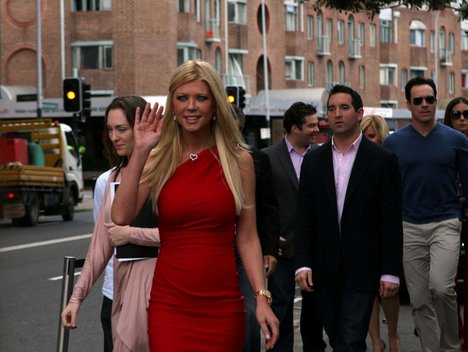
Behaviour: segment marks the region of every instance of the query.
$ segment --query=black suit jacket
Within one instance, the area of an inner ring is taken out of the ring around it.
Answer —
[[[331,141],[307,155],[302,165],[297,212],[296,237],[296,268],[311,267],[314,285],[329,288],[340,287],[345,277],[355,290],[377,290],[382,273],[401,277],[402,263],[401,178],[396,158],[393,154],[363,137],[359,147],[349,180],[340,225],[338,221]]]
[[[279,223],[278,204],[272,187],[270,162],[268,156],[263,152],[255,148],[251,148],[250,152],[253,158],[256,180],[256,213],[257,229],[261,245],[263,255],[270,255],[277,257],[278,253],[279,239],[280,232]]]
[[[296,208],[299,183],[284,137],[281,141],[262,150],[268,155],[270,162],[273,188],[278,202],[279,212],[280,233],[287,241],[280,243],[283,257],[290,258],[294,257]],[[317,148],[314,144],[311,148]]]

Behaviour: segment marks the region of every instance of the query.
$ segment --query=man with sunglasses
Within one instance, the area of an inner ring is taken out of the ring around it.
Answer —
[[[404,237],[403,244],[403,263],[407,286],[412,306],[415,325],[423,351],[460,351],[460,342],[458,334],[457,306],[454,286],[459,254],[461,223],[460,219],[461,207],[458,196],[457,176],[461,182],[463,195],[468,195],[468,141],[463,134],[437,122],[435,117],[437,105],[437,89],[432,79],[417,77],[407,82],[405,89],[405,95],[412,118],[411,123],[386,138],[383,145],[397,155],[402,177],[402,213]]]

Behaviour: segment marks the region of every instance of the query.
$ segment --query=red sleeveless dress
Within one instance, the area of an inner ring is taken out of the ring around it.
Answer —
[[[239,286],[234,251],[234,243],[236,215],[234,198],[223,175],[216,151],[206,149],[195,159],[181,164],[162,190],[158,201],[159,219],[159,229],[161,242],[148,309],[148,330],[151,351],[162,352],[192,351],[209,352],[237,352],[242,351],[245,331],[245,309]]]

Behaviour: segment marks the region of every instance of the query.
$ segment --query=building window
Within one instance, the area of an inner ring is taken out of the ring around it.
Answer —
[[[217,72],[221,75],[222,73],[222,59],[221,52],[220,48],[216,48],[215,55],[215,68]]]
[[[333,32],[333,23],[332,19],[327,19],[326,22],[326,35],[329,39],[329,43],[331,43],[333,39],[332,40]]]
[[[462,36],[461,47],[463,51],[467,51],[468,49],[468,31],[462,31]]]
[[[342,44],[344,43],[345,35],[345,22],[342,20],[338,20],[337,23],[337,40],[338,44]]]
[[[446,47],[445,36],[445,27],[441,27],[439,33],[439,51],[441,55],[444,54],[445,54]]]
[[[329,90],[330,89],[333,87],[333,64],[331,60],[327,61],[326,81],[326,84]]]
[[[314,17],[312,16],[307,16],[307,39],[309,40],[313,40],[314,38]]]
[[[370,38],[369,43],[370,47],[376,47],[376,25],[374,24],[370,24],[369,29],[369,34]]]
[[[365,27],[364,23],[358,23],[358,35],[359,45],[362,46],[364,45],[365,33]]]
[[[191,60],[197,60],[201,59],[201,52],[196,46],[196,44],[192,43],[177,43],[177,65],[180,65],[186,61]]]
[[[177,0],[177,11],[181,13],[189,13],[190,11],[190,0]]]
[[[461,77],[461,88],[464,89],[468,89],[468,70],[462,70]]]
[[[285,60],[285,78],[288,80],[303,80],[303,66],[304,58],[298,57],[286,57]]]
[[[434,53],[435,49],[436,33],[433,31],[431,31],[430,36],[430,52],[433,53]]]
[[[452,72],[450,72],[448,76],[448,87],[449,93],[454,93],[455,89],[455,74]]]
[[[288,31],[296,31],[298,28],[297,24],[298,16],[298,10],[297,5],[296,3],[289,0],[285,0],[287,1],[284,1],[285,9],[285,20],[286,26],[285,30]]]
[[[451,53],[453,54],[455,49],[455,34],[453,32],[449,32],[448,39],[448,46],[447,50]]]
[[[311,87],[315,85],[315,66],[314,62],[308,62],[308,77],[307,82],[308,86],[312,86]]]
[[[408,70],[406,69],[402,69],[401,72],[401,82],[400,87],[403,91],[405,88],[406,84],[408,80]]]
[[[317,14],[317,29],[316,34],[317,32],[317,38],[320,39],[322,38],[323,34],[323,20],[322,13],[319,11]]]
[[[246,24],[246,0],[229,0],[228,3],[228,23]]]
[[[360,66],[359,69],[359,88],[361,89],[365,89],[365,66]]]
[[[412,46],[421,47],[425,47],[425,35],[426,27],[424,23],[421,21],[416,19],[411,21],[410,26],[410,45]]]
[[[73,0],[72,3],[72,11],[76,12],[77,11],[94,11],[111,10],[112,8],[112,0]]]
[[[200,1],[202,0],[195,0],[194,5],[194,10],[197,22],[201,22],[201,6]]]
[[[100,41],[98,42],[78,42],[72,43],[72,67],[78,69],[96,69],[107,70],[113,68],[113,41]]]
[[[417,77],[424,77],[425,73],[425,69],[423,68],[416,68],[412,67],[411,69],[410,67],[410,79]]]
[[[425,31],[423,30],[410,30],[410,45],[412,46],[421,47],[425,47]]]
[[[340,61],[338,66],[339,72],[339,83],[341,84],[345,84],[346,82],[345,66],[343,62],[344,61]]]
[[[248,51],[239,49],[230,49],[229,54],[228,66],[228,70],[225,81],[225,85],[232,85],[241,86],[245,88],[247,87],[247,77],[243,73],[243,61],[244,55],[248,54]]]
[[[396,86],[397,84],[396,69],[397,69],[396,65],[380,65],[380,85]]]
[[[380,42],[383,43],[390,43],[393,41],[392,38],[392,22],[389,20],[380,20]]]

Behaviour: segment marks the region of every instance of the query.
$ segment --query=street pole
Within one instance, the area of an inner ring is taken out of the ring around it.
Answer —
[[[268,137],[269,143],[271,140],[271,121],[270,117],[269,98],[269,85],[268,64],[267,41],[266,35],[267,37],[266,19],[265,0],[262,0],[262,33],[263,55],[264,82],[265,98],[266,121],[270,136]]]
[[[438,47],[439,33],[438,26],[440,11],[436,11],[435,22],[435,26],[434,33],[435,31],[434,46],[434,81],[437,91],[438,89],[438,59],[439,55],[438,51],[439,51]]]
[[[60,38],[61,58],[61,74],[62,82],[65,78],[65,25],[64,16],[65,18],[64,11],[64,0],[60,0]]]
[[[37,58],[37,117],[40,118],[42,117],[43,98],[42,95],[42,50],[41,27],[41,0],[37,0]]]
[[[228,82],[229,64],[229,47],[228,26],[228,4],[227,0],[225,0],[224,9],[224,27],[225,47],[225,75],[226,79],[224,83],[226,85],[230,85],[231,81]]]

